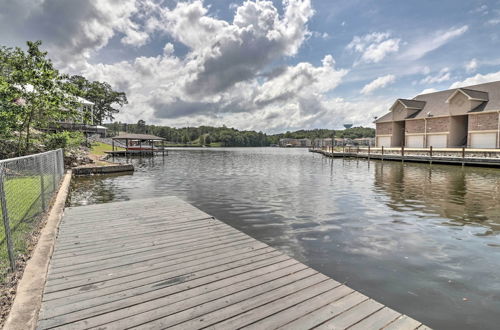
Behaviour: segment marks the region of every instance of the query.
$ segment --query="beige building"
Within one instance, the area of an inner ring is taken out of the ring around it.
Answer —
[[[399,147],[404,146],[410,148],[432,147],[436,148],[457,147],[482,148],[500,148],[500,81],[419,95],[412,99],[398,99],[390,109],[390,112],[375,121],[376,127],[376,146],[381,147]]]

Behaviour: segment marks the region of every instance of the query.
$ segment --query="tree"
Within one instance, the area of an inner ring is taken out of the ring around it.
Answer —
[[[205,137],[204,141],[204,145],[206,145],[210,146],[211,142],[212,144],[211,138],[209,134],[208,133]]]
[[[74,116],[76,112],[77,103],[74,97],[67,93],[67,88],[63,82],[66,77],[61,75],[53,66],[51,61],[46,58],[47,53],[40,50],[41,41],[32,42],[28,40],[27,44],[28,48],[26,52],[18,47],[14,48],[0,47],[0,92],[2,96],[2,112],[1,119],[5,119],[4,125],[8,126],[7,132],[18,131],[17,154],[23,154],[30,150],[31,143],[31,128],[36,127],[47,127],[51,122]]]
[[[146,133],[147,128],[146,127],[146,122],[142,119],[137,122],[137,129],[138,133]]]
[[[123,105],[128,104],[128,101],[125,93],[114,91],[111,87],[111,85],[105,82],[93,81],[89,81],[83,76],[76,75],[69,78],[69,83],[72,87],[72,89],[76,95],[86,99],[94,103],[92,110],[93,114],[92,116],[93,120],[92,124],[97,124],[102,125],[102,122],[106,119],[113,120],[115,115]]]

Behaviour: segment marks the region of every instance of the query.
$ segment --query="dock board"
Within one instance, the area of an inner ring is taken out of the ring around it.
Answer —
[[[61,328],[66,329],[123,329],[127,328],[154,329],[196,329],[200,328],[223,329],[308,329],[317,327],[341,329],[351,327],[358,329],[429,329],[423,325],[318,272],[269,246],[256,240],[175,197],[149,199],[67,208],[61,223],[44,293],[38,324],[39,329]]]

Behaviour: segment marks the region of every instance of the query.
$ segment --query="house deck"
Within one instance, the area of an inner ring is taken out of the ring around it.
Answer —
[[[256,240],[175,197],[158,198],[67,208],[62,221],[50,267],[38,323],[38,329],[58,328],[85,329],[89,328],[110,329],[136,328],[155,329],[165,328],[186,329],[204,328],[229,329],[243,328],[256,329],[308,329],[312,328],[393,329],[429,329],[419,322],[387,307],[364,295],[320,273],[267,245]]]

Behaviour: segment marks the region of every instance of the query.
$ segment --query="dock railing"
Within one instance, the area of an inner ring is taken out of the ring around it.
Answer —
[[[1,281],[3,280],[8,270],[14,271],[16,267],[16,260],[26,253],[32,239],[33,232],[37,229],[43,214],[47,211],[52,197],[57,191],[61,180],[64,174],[64,157],[63,148],[38,154],[4,160],[0,160],[0,216],[3,221],[0,231],[0,265]]]
[[[427,148],[392,147],[375,147],[346,146],[342,147],[331,147],[315,148],[327,152],[342,153],[352,155],[360,154],[375,155],[384,155],[388,156],[392,155],[406,157],[404,156],[434,157],[467,158],[500,158],[500,149],[477,149],[461,147],[462,148],[435,148],[431,146]]]

